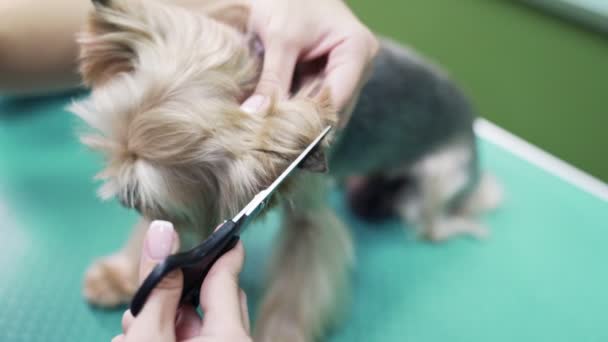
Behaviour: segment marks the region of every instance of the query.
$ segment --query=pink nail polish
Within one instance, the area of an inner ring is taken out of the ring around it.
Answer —
[[[155,260],[160,260],[165,258],[170,255],[172,249],[174,237],[174,230],[173,226],[170,222],[157,220],[152,222],[147,233],[146,242],[146,250],[149,257]]]

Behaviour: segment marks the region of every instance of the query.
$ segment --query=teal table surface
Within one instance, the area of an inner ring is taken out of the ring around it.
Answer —
[[[505,201],[500,209],[483,217],[493,234],[484,242],[461,237],[438,246],[419,241],[400,222],[391,222],[373,226],[353,218],[342,201],[342,192],[337,188],[331,195],[331,203],[352,229],[356,246],[356,265],[352,273],[352,301],[341,324],[330,331],[327,341],[485,341],[565,341],[608,341],[608,266],[608,203],[523,160],[490,142],[480,139],[483,167],[496,175],[505,188]],[[71,99],[69,95],[30,100],[0,99],[0,341],[106,341],[119,332],[121,311],[100,310],[89,307],[80,295],[83,272],[91,261],[120,247],[137,217],[114,202],[102,203],[95,196],[96,184],[92,179],[102,161],[77,142],[78,121],[64,109]],[[278,214],[273,213],[244,234],[247,260],[241,281],[250,298],[250,308],[254,311],[263,288],[265,267],[277,228]]]

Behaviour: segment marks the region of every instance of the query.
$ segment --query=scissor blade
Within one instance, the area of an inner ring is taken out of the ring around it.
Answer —
[[[244,216],[248,216],[252,213],[271,196],[274,191],[291,173],[313,150],[331,130],[331,126],[327,126],[315,139],[281,174],[270,186],[256,195],[233,219],[234,223],[238,221]]]
[[[312,151],[328,133],[331,130],[331,126],[327,126],[315,140],[302,152],[274,182],[265,190],[272,193],[291,173]]]

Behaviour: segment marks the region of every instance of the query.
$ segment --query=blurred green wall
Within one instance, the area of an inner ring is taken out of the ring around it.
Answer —
[[[472,97],[482,116],[603,180],[608,181],[608,48],[608,37],[584,29],[576,25],[513,1],[502,0],[348,0],[351,6],[364,22],[377,32],[396,38],[413,46],[445,67]]]

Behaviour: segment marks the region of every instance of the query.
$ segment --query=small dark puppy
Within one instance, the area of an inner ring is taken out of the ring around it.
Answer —
[[[454,235],[463,233],[481,237],[487,235],[487,230],[476,222],[476,214],[497,207],[501,197],[501,189],[490,175],[480,173],[473,126],[474,111],[467,99],[442,71],[410,50],[384,38],[381,50],[375,61],[371,78],[364,87],[349,124],[331,149],[330,170],[334,177],[343,178],[353,174],[360,175],[349,182],[349,198],[353,208],[363,217],[373,219],[396,214],[415,225],[424,237],[434,241],[444,240]]]
[[[292,98],[275,102],[264,115],[250,115],[240,110],[239,102],[251,95],[259,75],[261,58],[249,49],[249,37],[242,29],[247,19],[247,8],[229,1],[218,1],[211,17],[145,0],[113,0],[98,2],[80,39],[82,76],[93,89],[91,97],[71,107],[93,130],[82,138],[85,144],[105,155],[108,164],[99,177],[105,181],[99,193],[105,199],[114,197],[141,213],[142,221],[125,249],[92,265],[86,276],[84,292],[89,301],[105,306],[128,301],[136,288],[137,263],[144,228],[151,219],[171,220],[180,232],[183,248],[201,241],[219,221],[232,215],[270,182],[328,125],[337,126],[337,116],[328,93],[316,84],[303,85]],[[326,203],[327,184],[332,178],[348,185],[351,202],[360,214],[371,218],[397,214],[417,226],[423,236],[433,240],[442,240],[461,233],[483,236],[487,231],[476,222],[476,214],[498,204],[498,187],[480,174],[472,126],[474,113],[467,101],[445,75],[412,52],[385,39],[348,125],[334,137],[328,137],[316,156],[279,193],[284,223],[267,292],[256,324],[256,341],[309,341],[320,337],[339,307],[353,253],[350,234]],[[310,172],[326,169],[328,159],[330,174]]]

